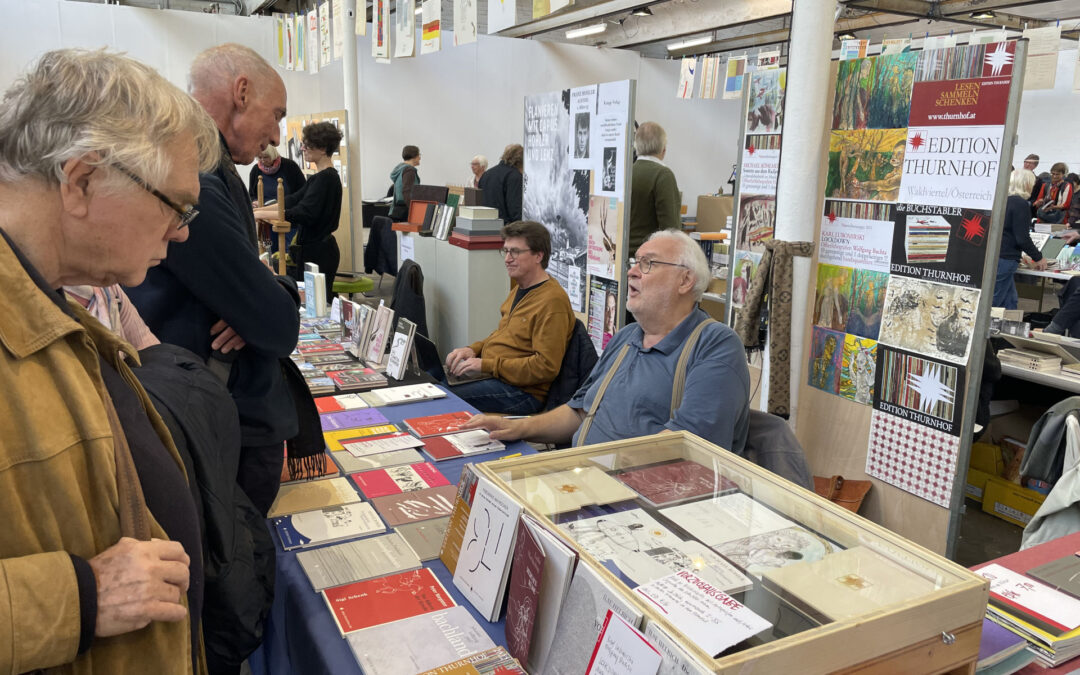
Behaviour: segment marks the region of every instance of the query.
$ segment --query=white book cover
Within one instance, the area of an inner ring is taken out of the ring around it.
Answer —
[[[596,646],[592,655],[586,675],[656,675],[661,665],[662,655],[639,630],[612,612],[608,612]]]
[[[285,551],[314,545],[329,543],[385,531],[384,524],[369,503],[352,503],[299,513],[274,519],[273,523]]]
[[[362,409],[370,406],[357,394],[342,394],[330,397],[340,405],[343,411],[348,410]]]
[[[550,655],[561,609],[572,581],[577,560],[577,553],[556,535],[548,530],[528,515],[522,515],[524,522],[540,544],[545,555],[541,578],[538,606],[534,622],[527,667],[530,672],[541,672]]]
[[[370,364],[379,364],[382,360],[394,315],[394,311],[381,302],[372,323],[373,327],[369,333],[369,338],[364,360]]]
[[[359,457],[355,457],[347,451],[340,451],[331,453],[335,461],[340,467],[343,473],[348,474],[361,472],[379,468],[419,463],[424,461],[421,455],[415,450],[409,449],[372,454]]]
[[[634,590],[651,604],[658,608],[675,627],[705,652],[714,656],[731,646],[771,628],[772,624],[748,608],[691,572],[682,571],[640,586]]]
[[[415,552],[398,533],[392,532],[384,535],[297,553],[297,559],[316,591],[399,572],[421,568],[422,564]]]
[[[376,314],[376,310],[368,305],[358,304],[356,310],[356,325],[353,335],[353,341],[351,345],[346,347],[346,351],[358,358],[362,358],[366,353],[372,322]]]
[[[518,519],[522,508],[506,494],[481,477],[478,482],[453,580],[454,584],[474,607],[490,621],[497,621],[502,607],[515,541]]]
[[[447,397],[447,393],[433,384],[426,383],[414,385],[404,385],[380,389],[362,394],[372,405],[377,406],[402,404]]]
[[[722,496],[661,509],[661,513],[705,544],[712,547],[731,541],[793,526],[793,522],[781,516],[774,511],[743,493],[731,493]]]
[[[634,626],[640,626],[643,614],[585,563],[577,564],[569,590],[561,607],[552,644],[557,646],[550,654],[542,669],[531,671],[539,675],[579,675],[584,672],[609,610],[620,616]]]
[[[447,664],[494,647],[494,643],[465,607],[459,605],[447,609],[374,626],[348,634],[347,639],[351,650],[365,675],[401,675],[421,672]]]
[[[376,454],[421,447],[424,445],[423,441],[406,432],[401,432],[378,438],[343,443],[342,447],[354,457],[361,457]]]
[[[400,380],[404,376],[416,329],[415,323],[403,317],[399,317],[393,338],[386,372],[390,377]]]

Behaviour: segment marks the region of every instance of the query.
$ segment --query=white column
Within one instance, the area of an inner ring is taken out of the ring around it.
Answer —
[[[823,134],[826,127],[829,75],[837,2],[833,0],[794,0],[787,67],[785,111],[778,189],[775,238],[786,241],[814,241],[815,223],[820,221],[819,186],[823,154],[828,149],[823,144]],[[813,284],[810,258],[795,257],[794,264],[790,356],[791,376],[790,423],[794,428],[798,410],[798,390],[804,376],[804,335],[807,313],[807,288]],[[762,370],[762,409],[767,409],[768,391],[768,351]]]
[[[354,271],[363,272],[363,259],[361,141],[361,114],[359,96],[360,77],[357,45],[360,37],[355,35],[354,23],[357,11],[366,12],[366,1],[344,0],[346,21],[343,60],[343,76],[344,104],[347,115],[347,125],[349,181],[349,199],[351,218],[350,229],[350,240],[352,244],[352,256],[348,267]],[[341,267],[346,268],[345,260]]]

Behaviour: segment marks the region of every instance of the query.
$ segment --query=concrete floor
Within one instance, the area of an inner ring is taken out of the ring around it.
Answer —
[[[957,543],[954,559],[958,565],[969,567],[1015,552],[1019,550],[1022,532],[1022,528],[982,511],[979,503],[970,499],[965,499],[965,511],[961,521],[960,533]]]

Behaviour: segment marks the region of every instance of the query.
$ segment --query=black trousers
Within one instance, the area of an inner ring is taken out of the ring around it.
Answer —
[[[327,303],[333,299],[333,284],[340,261],[340,251],[337,243],[332,235],[326,239],[319,242],[303,243],[298,246],[299,252],[296,262],[296,277],[298,281],[303,281],[304,263],[316,263],[319,267],[319,271],[325,275],[326,293]]]
[[[284,441],[273,444],[260,446],[242,446],[238,471],[237,482],[259,512],[265,518],[276,497],[280,484],[280,479],[284,463]]]

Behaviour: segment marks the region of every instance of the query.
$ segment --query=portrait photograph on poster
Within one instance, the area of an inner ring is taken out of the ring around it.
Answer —
[[[959,435],[964,387],[964,368],[955,365],[887,347],[881,347],[878,351],[877,378],[873,403],[875,409],[954,435]]]
[[[808,384],[813,387],[834,394],[838,394],[840,390],[840,379],[845,336],[842,332],[838,332],[815,326],[813,329],[810,361],[808,371]]]
[[[852,284],[853,268],[823,264],[818,266],[816,285],[816,295],[812,325],[819,326],[844,333],[848,318]]]
[[[829,159],[826,192],[827,198],[869,201],[896,201],[901,187],[907,138],[906,129],[867,129],[863,130],[832,131],[830,136]]]
[[[588,332],[597,352],[601,353],[617,329],[618,313],[618,283],[612,279],[608,279],[592,274],[589,279],[589,295]]]
[[[892,275],[887,292],[879,340],[883,344],[959,364],[966,364],[974,328],[980,290],[949,285]]]
[[[895,208],[896,219],[893,233],[891,274],[981,289],[985,251],[990,223],[990,212],[986,211],[943,206],[928,206],[900,203]]]
[[[873,401],[875,382],[877,341],[849,334],[844,339],[841,373],[838,395],[860,404],[869,405]]]
[[[876,340],[879,334],[884,303],[889,282],[889,275],[878,271],[857,268],[854,273],[849,310],[845,332],[864,338]]]

